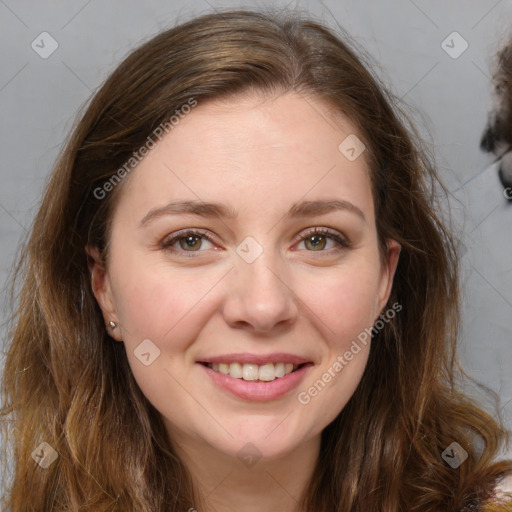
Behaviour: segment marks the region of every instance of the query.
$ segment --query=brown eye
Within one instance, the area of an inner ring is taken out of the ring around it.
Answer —
[[[191,236],[182,237],[178,239],[181,248],[185,250],[192,249],[192,250],[196,250],[200,248],[202,240],[202,238],[198,236],[194,236],[190,235]]]
[[[325,249],[332,248],[335,252],[350,247],[349,241],[345,237],[338,233],[325,229],[316,228],[301,235],[300,239],[302,244],[303,241],[308,252],[332,252]],[[338,245],[338,247],[327,247],[330,242],[334,242],[334,246]]]
[[[315,234],[304,239],[305,244],[306,248],[316,251],[316,250],[320,250],[324,249],[327,243],[327,237],[321,235]]]
[[[160,245],[161,249],[169,250],[169,251],[177,253],[188,253],[201,252],[205,250],[204,243],[214,244],[207,233],[194,230],[185,230],[174,234],[164,239]]]

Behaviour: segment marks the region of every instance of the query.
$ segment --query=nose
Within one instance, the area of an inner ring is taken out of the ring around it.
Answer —
[[[226,284],[226,296],[223,307],[223,315],[226,322],[233,328],[245,328],[259,334],[267,334],[280,329],[290,328],[296,320],[298,315],[298,298],[287,280],[288,273],[283,267],[283,262],[276,257],[271,257],[271,251],[264,251],[254,262],[248,263],[237,256],[235,262],[235,269],[229,273],[229,280]]]

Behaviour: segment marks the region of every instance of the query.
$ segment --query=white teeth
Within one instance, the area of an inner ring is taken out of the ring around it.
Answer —
[[[275,377],[278,378],[283,377],[285,374],[285,364],[283,363],[278,363],[274,365],[275,367]]]
[[[227,374],[234,378],[236,378],[241,379],[243,376],[243,372],[242,365],[238,363],[227,364],[228,368],[228,372]]]
[[[276,377],[274,364],[271,363],[260,366],[259,369],[258,378],[262,381],[271,381],[275,379]]]
[[[239,363],[208,363],[207,366],[213,370],[223,374],[231,376],[233,378],[242,379],[248,381],[253,381],[257,380],[264,381],[271,381],[284,376],[293,372],[300,365],[295,365],[291,363],[281,363],[268,363],[260,366],[255,364],[247,363],[243,364]]]
[[[227,374],[229,374],[229,364],[224,363],[220,363],[219,365],[219,369],[220,373]]]
[[[243,367],[243,379],[248,381],[257,380],[258,380],[258,376],[259,374],[258,369],[258,365],[252,364],[244,364]]]

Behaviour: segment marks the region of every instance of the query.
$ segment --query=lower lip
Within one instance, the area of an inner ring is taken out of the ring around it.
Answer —
[[[237,379],[213,370],[202,364],[198,363],[206,372],[216,385],[238,397],[246,400],[257,401],[271,401],[286,395],[300,384],[308,371],[314,364],[311,363],[306,364],[294,372],[267,382],[257,381],[246,381],[242,379]]]

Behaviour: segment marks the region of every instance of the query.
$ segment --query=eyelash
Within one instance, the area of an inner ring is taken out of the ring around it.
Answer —
[[[186,257],[196,257],[196,254],[203,251],[189,251],[173,248],[172,245],[179,240],[188,236],[193,236],[203,238],[213,243],[215,243],[213,239],[206,231],[190,229],[186,229],[178,232],[171,237],[163,240],[160,245],[160,248],[175,253],[182,253],[186,254]],[[350,241],[343,236],[333,231],[323,228],[313,228],[303,233],[299,238],[298,243],[308,239],[315,235],[318,235],[333,240],[338,243],[340,247],[331,250],[311,251],[306,251],[313,253],[317,252],[324,253],[326,252],[331,254],[340,252],[351,247]]]

